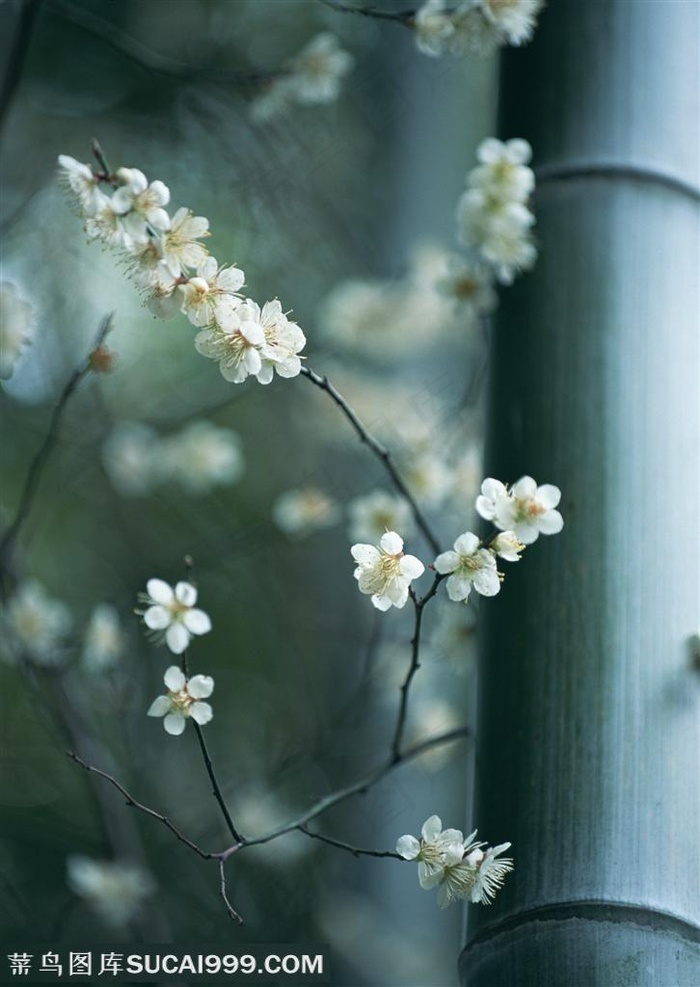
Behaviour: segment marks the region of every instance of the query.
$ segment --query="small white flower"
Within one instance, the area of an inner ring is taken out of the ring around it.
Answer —
[[[354,499],[348,506],[350,522],[349,536],[354,541],[377,543],[385,532],[400,530],[410,537],[415,529],[413,516],[409,503],[402,498],[392,495],[382,490],[377,490],[365,495]]]
[[[239,438],[232,430],[216,426],[204,419],[192,422],[179,432],[168,437],[162,441],[162,473],[165,479],[176,482],[188,494],[194,496],[204,495],[215,487],[233,484],[242,476],[245,466]]]
[[[302,489],[290,490],[281,495],[274,504],[272,511],[273,519],[279,528],[287,534],[300,537],[314,531],[331,527],[339,520],[340,512],[337,504],[321,490],[315,487],[307,487]]]
[[[128,236],[124,228],[121,215],[113,208],[112,199],[98,189],[95,194],[95,208],[85,222],[85,232],[89,238],[99,240],[109,247],[129,251],[133,249],[132,238]]]
[[[485,265],[477,265],[455,254],[450,260],[449,272],[439,283],[440,288],[455,304],[461,315],[476,317],[488,314],[496,308],[498,301],[493,285],[493,273]]]
[[[489,904],[500,889],[507,874],[513,870],[513,860],[509,858],[494,859],[501,853],[510,848],[511,844],[507,843],[484,850],[486,844],[482,842],[472,842],[476,834],[476,830],[465,840],[463,861],[447,865],[443,871],[442,880],[438,888],[437,899],[439,908],[446,908],[455,901],[466,899],[474,903]]]
[[[530,40],[535,30],[537,15],[543,6],[543,0],[477,0],[480,9],[484,17],[498,31],[498,43],[511,45],[517,47]]]
[[[67,859],[68,883],[72,890],[87,902],[107,924],[117,927],[126,925],[134,918],[143,900],[155,891],[155,885],[151,877],[141,868],[132,864],[116,861],[96,861],[81,855],[73,855]]]
[[[1,281],[0,286],[0,378],[5,379],[11,377],[24,348],[32,342],[32,307],[30,303],[20,298],[16,287],[12,282]]]
[[[516,539],[524,545],[532,544],[542,534],[551,535],[561,531],[564,524],[562,516],[556,508],[561,498],[561,492],[556,486],[549,484],[538,486],[532,477],[524,476],[509,489],[502,483],[492,478],[486,479],[482,485],[481,493],[476,502],[477,513],[503,531],[512,531]]]
[[[410,583],[422,575],[425,567],[415,556],[403,554],[403,540],[396,532],[390,531],[385,533],[380,540],[378,547],[368,544],[357,544],[352,546],[351,553],[357,564],[354,575],[358,582],[360,592],[371,596],[373,605],[383,612],[394,606],[401,609],[406,603],[408,598]]]
[[[450,14],[445,12],[444,5],[444,0],[426,0],[418,10],[413,23],[415,34],[416,45],[419,51],[430,56],[436,57],[442,54],[447,40],[454,34],[455,28]]]
[[[312,39],[298,54],[292,61],[288,77],[294,96],[298,102],[306,104],[318,104],[332,102],[339,96],[341,79],[352,70],[354,59],[350,54],[340,48],[337,38],[332,34],[324,32]]]
[[[83,665],[90,671],[101,671],[113,667],[122,656],[125,648],[125,640],[116,608],[108,604],[100,603],[94,607],[84,638],[82,657]]]
[[[428,890],[441,882],[446,867],[455,865],[462,860],[464,853],[464,841],[462,832],[454,829],[442,830],[441,818],[435,814],[427,819],[422,828],[420,841],[409,834],[400,837],[396,845],[396,852],[405,859],[418,861],[418,877],[421,888]]]
[[[514,562],[519,561],[521,552],[525,549],[525,545],[519,541],[513,531],[505,531],[498,534],[490,543],[490,549],[499,557],[507,561]]]
[[[216,259],[212,256],[208,256],[197,269],[197,275],[190,278],[182,287],[182,310],[191,322],[198,327],[220,326],[224,328],[241,303],[240,290],[244,283],[245,276],[242,270],[234,266],[219,268]]]
[[[65,185],[83,216],[94,216],[102,202],[104,195],[99,189],[99,180],[94,174],[90,166],[79,162],[71,156],[65,155],[59,155],[58,159],[59,169],[59,180]]]
[[[208,250],[198,241],[208,235],[209,223],[208,218],[195,216],[186,208],[182,207],[174,214],[169,228],[163,236],[162,253],[163,261],[173,277],[179,277],[186,268],[200,268],[207,260]]]
[[[219,363],[220,372],[225,379],[234,383],[242,383],[250,374],[256,376],[262,372],[262,361],[260,350],[266,340],[263,327],[251,317],[250,307],[243,304],[235,310],[228,313],[224,324],[205,329],[196,336],[194,342],[195,347],[200,354]]]
[[[188,582],[178,582],[174,589],[163,580],[154,578],[147,581],[147,595],[143,598],[148,607],[143,614],[143,621],[149,629],[158,632],[158,637],[164,640],[171,652],[178,654],[183,653],[188,647],[192,636],[205,634],[211,630],[211,620],[205,612],[194,607],[197,599],[197,590]]]
[[[121,168],[117,173],[117,178],[124,184],[112,194],[110,202],[112,211],[121,217],[125,233],[134,240],[142,240],[147,238],[149,230],[157,233],[167,230],[170,226],[170,217],[163,207],[169,203],[170,192],[163,182],[158,180],[149,184],[143,172],[134,168]]]
[[[252,300],[246,299],[246,305],[251,320],[258,323],[263,329],[265,343],[261,348],[262,366],[257,375],[258,382],[265,385],[272,380],[273,371],[283,378],[296,377],[300,372],[302,358],[298,355],[306,344],[305,335],[297,324],[289,320],[284,312],[278,299],[265,303],[262,309]]]
[[[212,695],[215,681],[210,676],[196,675],[188,680],[178,666],[172,665],[166,671],[164,677],[165,684],[168,690],[167,694],[156,698],[149,708],[147,716],[164,716],[163,726],[166,732],[172,735],[179,735],[184,731],[187,719],[191,717],[198,725],[203,726],[213,718],[213,712],[210,704],[202,701]]]
[[[442,553],[435,559],[434,566],[437,572],[443,575],[450,574],[447,580],[447,593],[451,600],[462,601],[467,599],[473,586],[477,593],[486,596],[495,596],[500,590],[500,579],[493,553],[482,547],[479,538],[471,532],[466,532],[458,537],[454,544],[454,550]]]
[[[503,200],[525,201],[534,190],[535,182],[534,174],[528,165],[532,157],[532,148],[525,139],[516,138],[503,142],[495,138],[486,138],[477,149],[477,159],[482,163],[468,174],[468,182],[471,187],[483,189],[490,196]]]
[[[65,657],[65,645],[63,639],[72,625],[71,612],[65,604],[49,597],[43,586],[37,580],[28,580],[21,583],[7,604],[4,618],[11,650],[7,657],[11,662],[16,655],[27,658],[38,665],[50,667],[61,664]]]

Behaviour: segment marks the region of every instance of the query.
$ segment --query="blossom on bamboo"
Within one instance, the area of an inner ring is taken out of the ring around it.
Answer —
[[[156,698],[149,708],[147,716],[164,717],[163,724],[165,731],[172,735],[180,735],[184,730],[188,719],[192,718],[198,725],[203,726],[213,718],[213,711],[210,704],[203,701],[213,694],[214,680],[210,676],[196,675],[188,679],[179,667],[172,665],[165,671],[164,682],[168,690],[166,694]]]
[[[404,540],[395,532],[389,531],[382,536],[377,546],[366,544],[356,544],[351,547],[351,554],[357,565],[354,573],[361,593],[371,595],[372,604],[381,611],[386,611],[392,606],[402,608],[407,602],[411,582],[423,574],[425,567],[417,558],[403,552]]]
[[[473,903],[490,904],[501,887],[507,874],[513,870],[513,860],[509,858],[495,859],[512,845],[509,842],[490,848],[483,842],[473,842],[477,832],[475,830],[464,842],[464,855],[462,860],[455,864],[447,864],[442,873],[442,878],[437,891],[437,903],[440,908],[446,908],[454,902],[465,899]]]
[[[147,607],[142,616],[147,627],[154,632],[157,640],[164,641],[172,653],[181,654],[186,650],[192,637],[202,635],[211,630],[211,621],[207,614],[194,606],[197,600],[197,590],[192,584],[182,581],[177,583],[174,589],[162,579],[152,578],[147,581],[147,592],[142,598]]]

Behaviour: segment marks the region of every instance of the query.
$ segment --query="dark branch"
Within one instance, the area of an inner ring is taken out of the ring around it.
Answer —
[[[320,841],[332,846],[348,851],[356,857],[365,856],[369,856],[379,858],[393,858],[401,860],[406,859],[394,851],[378,851],[367,849],[359,848],[350,844],[334,839],[322,834],[310,831],[306,826],[300,826],[299,830],[309,837]]]
[[[213,794],[219,805],[227,827],[231,836],[239,844],[244,842],[243,837],[237,831],[225,802],[216,776],[211,758],[200,726],[196,721],[192,720],[198,739],[200,747],[207,771],[213,787]]]
[[[231,918],[239,924],[243,924],[243,920],[239,913],[234,909],[227,895],[225,868],[225,858],[219,857],[218,861],[220,876],[220,894]]]
[[[320,0],[325,6],[337,12],[353,14],[378,19],[396,22],[412,28],[415,12],[416,11],[412,10],[402,12],[394,11],[386,11],[375,8],[349,6],[341,0]]]

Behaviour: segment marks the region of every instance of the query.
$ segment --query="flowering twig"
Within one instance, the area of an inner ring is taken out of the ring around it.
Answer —
[[[393,762],[398,763],[402,758],[400,751],[407,713],[409,689],[414,676],[420,666],[420,636],[423,611],[426,604],[435,596],[438,587],[443,578],[440,574],[436,574],[431,587],[424,596],[419,598],[411,589],[409,592],[414,605],[415,615],[414,631],[411,641],[411,662],[405,678],[401,688],[401,696],[394,736],[391,749]]]
[[[30,512],[43,471],[56,443],[63,413],[69,400],[83,379],[92,370],[91,354],[101,346],[112,327],[113,312],[104,317],[94,342],[87,357],[73,373],[63,390],[54,409],[48,431],[43,443],[30,466],[15,518],[0,541],[0,572],[8,570],[13,547],[22,526]]]
[[[363,443],[367,445],[384,466],[397,490],[410,506],[416,524],[423,534],[433,551],[440,553],[440,545],[398,471],[390,453],[365,427],[354,410],[326,376],[320,375],[307,366],[302,366],[300,373],[316,386],[327,393],[348,419]]]
[[[240,914],[235,910],[230,901],[227,894],[225,870],[225,858],[219,856],[218,861],[220,877],[220,894],[231,918],[235,920],[239,924],[243,924],[243,920]]]
[[[298,830],[311,838],[318,840],[332,846],[348,851],[355,857],[368,856],[379,858],[393,858],[401,860],[405,859],[401,855],[394,851],[378,851],[356,847],[352,845],[327,836],[323,834],[314,832],[302,825]]]
[[[414,18],[415,14],[415,10],[401,11],[385,11],[374,8],[348,6],[340,0],[320,0],[324,5],[333,10],[340,13],[349,13],[369,17],[376,19],[387,20],[410,26]]]
[[[200,725],[193,719],[192,721],[199,743],[207,771],[213,787],[213,793],[219,805],[227,827],[234,840],[238,843],[243,842],[243,838],[237,831],[225,802],[216,776],[211,758]]]

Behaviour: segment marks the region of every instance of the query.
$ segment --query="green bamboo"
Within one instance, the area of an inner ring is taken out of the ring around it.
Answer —
[[[495,844],[510,838],[516,867],[495,904],[470,909],[467,942],[460,961],[462,983],[474,987],[699,987],[700,977],[700,683],[689,659],[686,641],[700,624],[698,566],[699,522],[698,183],[698,4],[672,0],[555,0],[543,11],[538,35],[527,49],[507,54],[502,77],[501,136],[530,139],[540,174],[536,206],[541,255],[536,269],[504,294],[492,353],[488,474],[511,482],[525,473],[562,487],[563,534],[539,540],[509,572],[496,606],[482,608],[484,622],[475,811],[481,837]]]

